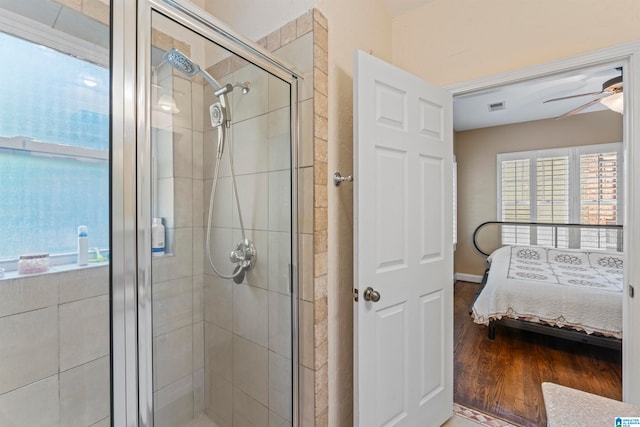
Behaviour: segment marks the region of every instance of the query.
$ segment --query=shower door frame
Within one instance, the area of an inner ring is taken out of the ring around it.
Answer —
[[[137,427],[139,418],[138,401],[137,299],[136,220],[136,73],[136,45],[126,41],[136,39],[136,3],[128,0],[111,0],[111,199],[110,213],[111,221],[110,264],[111,286],[111,426]]]
[[[151,47],[152,11],[157,12],[188,28],[203,37],[212,41],[258,67],[290,84],[291,180],[291,263],[289,271],[291,293],[292,391],[292,426],[299,426],[300,412],[299,385],[299,296],[298,205],[298,143],[299,139],[298,110],[298,82],[302,77],[289,66],[255,43],[237,34],[204,10],[182,0],[145,0],[139,2],[137,13],[137,79],[135,83],[137,111],[136,129],[137,137],[137,176],[136,181],[137,203],[136,227],[137,267],[136,287],[137,301],[137,377],[138,425],[153,427],[153,355],[152,332],[151,269],[151,131],[151,93],[150,89],[151,63]]]

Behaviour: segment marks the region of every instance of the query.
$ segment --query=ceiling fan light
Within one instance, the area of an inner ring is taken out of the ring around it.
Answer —
[[[613,111],[623,114],[624,107],[624,103],[623,92],[619,92],[601,99],[600,102],[608,108]]]

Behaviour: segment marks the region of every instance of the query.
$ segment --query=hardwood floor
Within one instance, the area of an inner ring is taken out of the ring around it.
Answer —
[[[487,339],[487,327],[473,323],[468,312],[480,284],[458,281],[454,288],[454,402],[485,412],[522,426],[530,427],[547,425],[541,386],[541,382],[552,382],[618,400],[622,398],[622,352],[519,330],[497,326],[495,341]]]

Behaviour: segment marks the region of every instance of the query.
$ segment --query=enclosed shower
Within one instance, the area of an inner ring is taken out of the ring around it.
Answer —
[[[202,9],[185,0],[87,0],[80,2],[33,0],[26,2],[4,2],[0,7],[0,52],[16,60],[2,68],[0,94],[0,176],[5,196],[0,209],[0,426],[106,426],[167,427],[298,426],[298,330],[297,135],[298,75],[275,56],[235,33]]]
[[[150,181],[148,213],[144,219],[161,218],[166,231],[165,256],[151,258],[150,282],[152,314],[151,391],[154,425],[180,426],[194,419],[204,426],[264,425],[287,425],[293,422],[297,388],[296,375],[297,309],[294,268],[296,258],[294,205],[295,137],[295,78],[232,38],[221,37],[201,22],[185,19],[174,9],[152,10],[148,64],[143,65],[147,72],[140,77],[148,89],[148,151],[151,161],[140,166]],[[171,109],[163,108],[168,98]]]

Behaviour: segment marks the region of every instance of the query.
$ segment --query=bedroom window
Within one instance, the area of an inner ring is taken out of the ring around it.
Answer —
[[[623,204],[622,194],[622,143],[614,143],[558,149],[497,154],[498,176],[498,218],[503,221],[551,223],[610,224],[621,224]],[[570,231],[566,229],[556,229],[549,227],[503,226],[501,239],[503,244],[542,245],[563,248],[618,248],[617,230],[574,229]]]

